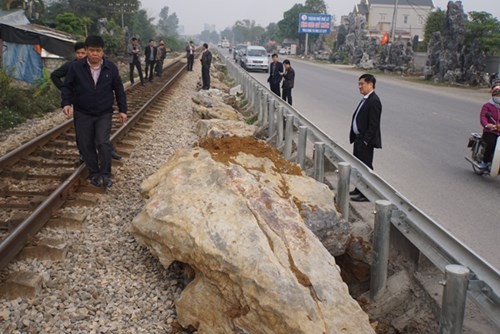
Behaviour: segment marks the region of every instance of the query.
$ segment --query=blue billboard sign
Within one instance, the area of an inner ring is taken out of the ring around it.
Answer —
[[[299,16],[299,25],[298,32],[301,33],[327,34],[331,33],[331,15],[324,14],[320,14],[300,13]]]

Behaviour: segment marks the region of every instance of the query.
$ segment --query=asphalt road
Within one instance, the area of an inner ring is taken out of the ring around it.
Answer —
[[[463,157],[469,153],[466,147],[470,131],[480,132],[479,115],[482,104],[489,99],[488,91],[440,87],[405,81],[393,76],[378,76],[376,90],[382,102],[382,135],[383,149],[375,151],[374,168],[377,173],[430,217],[495,267],[500,269],[500,176],[496,178],[478,176],[473,173],[470,165]],[[296,72],[296,80],[292,95],[294,107],[343,147],[352,150],[348,140],[349,127],[353,111],[362,97],[357,89],[357,78],[363,73],[344,66],[319,64],[291,59],[291,63]],[[267,73],[253,73],[260,82],[266,83]]]

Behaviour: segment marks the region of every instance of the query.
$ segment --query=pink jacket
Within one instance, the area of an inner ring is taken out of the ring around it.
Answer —
[[[490,102],[486,102],[483,106],[481,110],[480,117],[480,122],[483,128],[484,133],[485,132],[491,132],[500,135],[500,131],[498,128],[494,129],[489,129],[484,127],[488,124],[500,124],[500,109]],[[491,113],[491,117],[487,117],[487,113]],[[492,121],[494,120],[495,122]]]

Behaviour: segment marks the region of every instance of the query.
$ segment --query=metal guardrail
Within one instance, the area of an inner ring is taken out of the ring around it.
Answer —
[[[394,205],[391,215],[391,222],[395,228],[437,267],[441,272],[446,273],[446,266],[458,264],[467,267],[471,271],[468,287],[468,296],[472,298],[496,326],[500,328],[500,272],[459,240],[445,230],[436,222],[418,208],[383,179],[350,153],[336,143],[298,111],[274,94],[269,91],[267,87],[259,82],[231,60],[221,55],[231,76],[240,84],[249,104],[253,106],[258,112],[258,124],[268,127],[269,141],[275,140],[276,146],[283,151],[285,158],[290,159],[291,155],[291,141],[282,143],[283,131],[287,132],[291,129],[283,129],[283,117],[287,120],[287,127],[292,125],[299,130],[299,150],[296,161],[303,166],[306,139],[315,143],[315,151],[318,147],[325,157],[315,157],[315,164],[323,163],[321,159],[325,158],[336,165],[342,162],[352,165],[351,182],[359,189],[372,201],[381,200],[386,200]],[[324,171],[321,165],[315,168],[315,178],[323,181]]]

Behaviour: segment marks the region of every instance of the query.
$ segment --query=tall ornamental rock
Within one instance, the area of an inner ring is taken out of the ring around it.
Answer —
[[[196,274],[176,302],[178,321],[184,327],[192,326],[200,333],[318,334],[343,333],[374,333],[367,316],[350,296],[334,259],[305,224],[297,205],[289,194],[290,185],[284,176],[278,186],[263,172],[273,163],[258,155],[262,148],[259,144],[250,145],[256,158],[250,165],[242,166],[238,161],[245,160],[239,155],[231,155],[225,150],[227,138],[222,141],[213,140],[207,149],[200,147],[178,151],[162,168],[143,183],[143,193],[148,199],[144,209],[133,221],[130,230],[137,240],[149,248],[166,268],[175,260],[188,264]],[[289,175],[290,167],[274,163],[279,175]],[[247,142],[241,141],[243,147],[249,147]]]
[[[484,83],[483,75],[482,74],[485,69],[485,57],[476,40],[469,48],[466,44],[466,18],[461,1],[449,1],[448,3],[443,33],[435,32],[431,38],[428,45],[428,57],[425,75],[427,79],[431,79],[437,82],[442,82],[457,83],[475,86]]]

